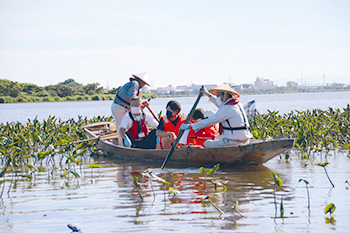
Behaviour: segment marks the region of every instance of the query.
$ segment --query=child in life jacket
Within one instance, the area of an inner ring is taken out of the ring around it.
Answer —
[[[216,134],[217,136],[218,132],[217,127],[218,126],[214,125],[213,126],[209,126],[202,129],[196,132],[192,129],[186,130],[180,140],[180,143],[186,145],[199,145],[203,147],[204,147],[204,142],[207,140],[213,140]],[[204,110],[200,108],[199,108],[194,111],[194,112],[192,117],[190,121],[191,123],[195,123],[205,118],[204,115]]]

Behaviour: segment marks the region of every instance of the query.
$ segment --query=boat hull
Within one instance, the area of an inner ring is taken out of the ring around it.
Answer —
[[[242,164],[248,165],[251,164],[261,164],[286,151],[293,147],[294,139],[276,139],[278,140],[260,141],[254,140],[251,144],[217,148],[203,148],[199,146],[186,146],[175,150],[169,162],[170,163],[176,163],[199,166],[200,165],[211,165],[219,163],[222,166],[230,166]],[[145,161],[162,162],[168,154],[169,150],[155,149],[148,149],[128,148],[119,146],[114,143],[117,140],[99,140],[97,147],[111,157],[121,159]],[[102,136],[103,134],[101,129],[108,129],[108,125],[113,123],[111,122],[102,122],[85,126],[84,129],[89,138]]]

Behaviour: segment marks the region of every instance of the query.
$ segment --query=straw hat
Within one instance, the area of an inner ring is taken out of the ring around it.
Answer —
[[[147,85],[150,86],[148,78],[148,76],[147,72],[145,72],[143,73],[134,74],[132,75],[135,79],[136,78],[142,81]]]
[[[240,94],[230,87],[229,85],[225,84],[220,86],[219,86],[209,90],[210,93],[214,95],[216,95],[218,91],[219,92],[224,92],[228,93],[232,95],[232,98],[236,98],[240,97]]]

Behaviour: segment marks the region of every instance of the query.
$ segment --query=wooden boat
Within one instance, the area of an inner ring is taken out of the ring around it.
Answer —
[[[175,150],[169,162],[172,163],[200,166],[209,165],[213,165],[218,163],[222,166],[227,166],[243,164],[249,164],[254,163],[261,164],[286,151],[292,148],[294,143],[294,139],[275,139],[266,141],[258,140],[252,140],[251,144],[217,148],[203,148],[199,146],[186,146]],[[113,132],[109,129],[113,127],[115,122],[100,122],[84,126],[83,128],[89,138],[101,137],[98,143],[98,148],[111,157],[122,159],[148,161],[152,161],[161,164],[170,150],[158,149],[148,149],[128,148],[116,145],[116,136],[113,137]]]

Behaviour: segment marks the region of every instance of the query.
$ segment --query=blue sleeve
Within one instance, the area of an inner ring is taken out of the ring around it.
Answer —
[[[139,89],[139,83],[136,81],[132,81],[130,86],[128,90],[127,91],[127,96],[130,96],[132,99],[132,97],[136,97]]]

